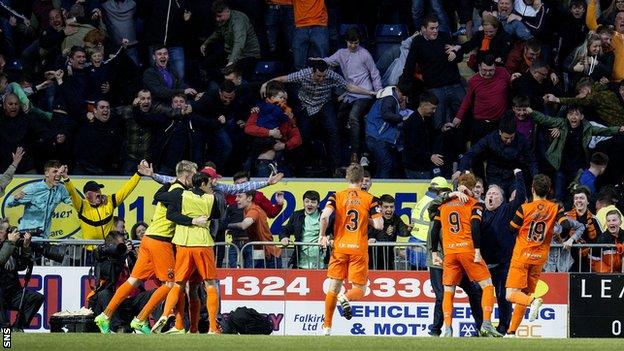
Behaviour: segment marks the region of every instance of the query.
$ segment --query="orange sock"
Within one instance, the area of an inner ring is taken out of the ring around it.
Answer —
[[[453,293],[449,291],[444,291],[443,302],[443,304],[444,326],[449,327],[452,325],[453,302]]]
[[[189,310],[190,328],[190,332],[193,333],[197,333],[198,331],[198,326],[200,315],[200,309],[201,307],[200,300],[195,298],[191,298],[189,302]]]
[[[523,305],[524,305],[526,309],[526,306],[530,305],[534,298],[520,291],[515,291],[510,295],[509,300],[510,302]]]
[[[172,289],[165,284],[163,284],[153,293],[148,302],[141,311],[137,318],[141,321],[146,321],[152,312],[164,299],[168,297],[168,295]],[[173,304],[173,305],[169,307],[169,310],[165,310],[164,313],[165,314],[169,313],[171,309],[175,304],[177,300]],[[175,296],[177,297],[178,293],[176,292]],[[175,284],[174,288],[178,286]]]
[[[186,297],[184,292],[180,291],[179,297],[176,306],[176,317],[175,328],[179,330],[185,329],[184,328],[184,321],[185,307]]]
[[[337,303],[337,295],[334,291],[329,291],[326,296],[325,303],[325,310],[324,327],[331,327],[334,313]]]
[[[520,324],[524,317],[527,307],[527,305],[516,303],[513,312],[510,324],[508,331],[508,333],[515,333]]]
[[[493,285],[489,285],[484,287],[482,293],[482,299],[483,321],[490,321],[494,306],[495,300],[494,288]]]
[[[103,313],[110,319],[112,315],[117,309],[122,302],[131,294],[134,289],[134,287],[126,281],[122,285],[118,287],[114,295],[106,308]]]
[[[361,300],[364,296],[364,292],[361,288],[354,286],[345,294],[349,301],[354,301]]]
[[[212,286],[206,287],[207,299],[207,307],[209,318],[209,327],[211,331],[215,331],[219,329],[217,322],[217,316],[219,308],[218,294],[216,287]]]

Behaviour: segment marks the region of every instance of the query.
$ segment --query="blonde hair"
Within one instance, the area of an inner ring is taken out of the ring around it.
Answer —
[[[176,164],[176,174],[179,178],[180,177],[188,173],[196,173],[197,171],[197,164],[193,162],[185,160],[182,160]]]
[[[589,52],[589,48],[594,41],[602,42],[600,36],[594,32],[589,32],[584,43],[577,47],[574,52],[574,56],[572,62],[573,65],[577,64],[577,63],[582,61],[589,56],[590,56]],[[584,73],[589,74],[589,67],[584,67]],[[603,51],[602,50],[602,46],[601,44],[598,55],[602,55]]]
[[[494,28],[498,30],[500,27],[500,21],[495,17],[490,15],[486,15],[484,16],[483,17],[483,25],[490,25],[494,27]]]
[[[364,168],[359,164],[353,163],[347,168],[346,173],[346,178],[349,183],[354,184],[360,183],[363,181],[364,177]]]

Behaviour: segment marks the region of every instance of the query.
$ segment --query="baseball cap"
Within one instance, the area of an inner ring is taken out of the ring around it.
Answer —
[[[200,172],[206,175],[207,175],[211,178],[215,178],[217,179],[222,178],[222,176],[218,174],[214,168],[210,167],[204,167]]]
[[[83,188],[83,193],[85,193],[89,191],[98,191],[102,188],[104,188],[104,185],[91,180],[86,183]]]
[[[436,177],[431,180],[430,185],[432,187],[440,189],[452,189],[452,187],[444,177],[438,176],[440,177]]]

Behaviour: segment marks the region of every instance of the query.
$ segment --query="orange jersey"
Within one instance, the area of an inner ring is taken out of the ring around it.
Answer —
[[[369,218],[377,218],[381,216],[378,200],[372,195],[359,189],[353,188],[349,188],[331,195],[328,200],[326,205],[334,210],[335,215],[334,232],[334,251],[339,253],[352,254],[367,254],[368,250],[368,232]]]
[[[566,219],[563,209],[556,203],[546,200],[538,200],[530,203],[523,204],[517,211],[510,225],[514,230],[518,230],[517,236],[512,258],[512,262],[537,265],[545,263],[548,257],[554,229],[556,223],[562,224]]]
[[[472,232],[471,223],[472,219],[476,219],[480,221],[483,211],[483,204],[472,198],[470,198],[468,202],[464,203],[456,199],[454,199],[440,206],[438,214],[434,220],[439,221],[441,225],[443,250],[445,255],[457,253],[474,252],[475,248],[472,237]]]

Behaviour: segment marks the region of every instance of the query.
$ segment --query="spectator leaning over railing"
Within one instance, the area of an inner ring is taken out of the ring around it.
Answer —
[[[293,213],[289,219],[287,224],[281,228],[280,237],[281,243],[285,246],[289,245],[290,237],[294,237],[294,241],[313,244],[317,244],[320,230],[320,212],[319,208],[320,196],[318,192],[313,190],[309,190],[304,193],[303,198],[304,208]],[[301,246],[297,245],[288,263],[288,268],[313,269],[322,269],[326,267],[324,255],[319,246]]]
[[[622,254],[624,251],[624,230],[620,228],[622,224],[622,214],[616,210],[612,210],[607,213],[606,219],[607,223],[607,229],[598,237],[597,244],[615,244],[616,248],[593,248],[591,253],[592,267],[592,271],[604,273],[615,273],[622,272]]]
[[[395,198],[388,194],[384,194],[378,199],[381,204],[381,209],[383,224],[383,229],[376,229],[370,224],[368,228],[368,243],[383,242],[396,242],[398,237],[409,237],[412,228],[412,224],[406,225],[401,218],[395,212]],[[382,247],[369,247],[369,268],[376,270],[395,270],[395,246],[384,246]]]
[[[4,196],[5,190],[12,180],[14,176],[16,170],[24,154],[24,151],[22,147],[18,147],[14,153],[12,153],[13,162],[9,165],[7,169],[0,177],[0,196]]]
[[[588,208],[590,195],[590,191],[583,186],[579,186],[572,191],[573,201],[573,208],[566,213],[566,216],[579,222],[585,226],[585,230],[580,238],[575,242],[582,244],[587,243],[589,244],[596,243],[600,229],[599,225],[594,217],[594,215]],[[589,250],[588,248],[582,249],[573,248],[572,255],[575,261],[575,265],[572,266],[571,271],[575,272],[588,271],[590,266],[587,257]]]
[[[71,204],[71,199],[67,190],[64,185],[60,183],[62,174],[66,174],[67,166],[61,165],[59,161],[51,160],[44,165],[44,180],[29,184],[7,199],[7,207],[24,206],[24,212],[18,226],[20,230],[28,230],[41,229],[43,232],[43,237],[47,239],[50,235],[52,218],[55,208],[62,202],[67,204]]]

